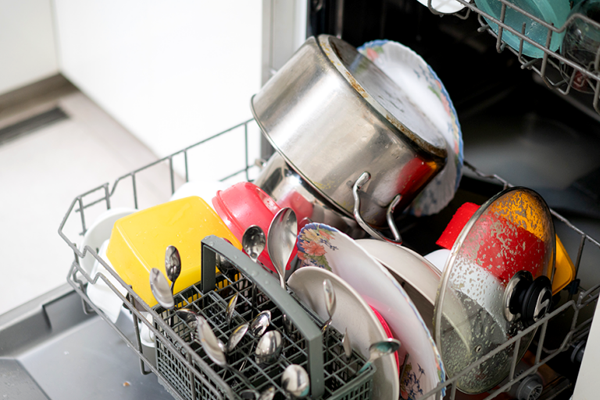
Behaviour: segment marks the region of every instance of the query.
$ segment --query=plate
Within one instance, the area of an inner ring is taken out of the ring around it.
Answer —
[[[416,53],[409,48],[397,42],[386,40],[376,40],[364,44],[357,49],[367,57],[407,93],[410,99],[428,118],[445,138],[448,155],[448,159],[445,166],[413,201],[410,211],[417,216],[435,214],[445,207],[454,196],[457,189],[462,175],[463,159],[463,145],[462,134],[457,114],[450,98],[442,82],[428,64]]]
[[[298,255],[304,265],[315,265],[330,271],[342,278],[358,292],[368,304],[375,308],[387,322],[395,336],[402,344],[399,353],[400,361],[404,363],[400,386],[400,395],[402,399],[417,399],[434,388],[445,379],[445,373],[441,358],[431,335],[425,323],[411,300],[395,278],[377,261],[351,238],[334,228],[324,224],[310,223],[301,230],[298,239]]]
[[[301,300],[324,320],[328,319],[323,291],[323,281],[328,278],[333,286],[336,297],[336,309],[332,319],[332,324],[338,331],[343,333],[347,329],[354,350],[361,354],[365,359],[369,358],[369,344],[387,339],[388,337],[377,317],[370,307],[353,288],[336,275],[326,270],[316,267],[304,267],[293,273],[289,279],[288,285]],[[399,392],[398,370],[393,356],[389,355],[380,358],[374,362],[376,369],[373,379],[373,399],[397,399]]]
[[[111,233],[114,223],[121,218],[131,214],[137,211],[136,209],[128,208],[116,208],[107,210],[98,216],[91,227],[86,232],[80,248],[82,252],[86,245],[94,249],[99,255],[99,251],[103,243],[110,238]],[[91,274],[96,259],[91,254],[87,253],[80,261],[80,266],[84,269],[86,273]]]
[[[447,14],[455,13],[463,9],[465,6],[459,2],[455,0],[431,0],[431,7],[435,10],[440,13]],[[428,0],[418,0],[421,4],[427,7],[428,5]]]

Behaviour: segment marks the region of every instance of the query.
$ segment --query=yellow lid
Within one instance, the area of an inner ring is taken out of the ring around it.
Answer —
[[[195,195],[161,204],[135,213],[120,219],[114,224],[106,255],[116,271],[126,283],[132,285],[133,289],[151,308],[158,303],[150,291],[149,272],[153,267],[159,269],[167,277],[165,269],[165,253],[167,246],[172,245],[178,249],[181,260],[181,273],[175,283],[174,294],[200,281],[201,277],[201,240],[208,235],[214,235],[226,239],[240,250],[241,245],[222,220],[204,200]]]

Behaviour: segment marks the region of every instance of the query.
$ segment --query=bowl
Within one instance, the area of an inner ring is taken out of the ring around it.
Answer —
[[[199,197],[192,196],[181,199],[167,202],[135,213],[119,219],[114,225],[106,253],[108,259],[116,271],[127,284],[132,285],[134,291],[151,307],[158,304],[150,289],[149,275],[151,268],[158,268],[166,277],[165,264],[165,253],[167,246],[172,245],[178,249],[181,260],[181,272],[174,286],[174,294],[200,281],[201,277],[201,240],[208,235],[215,235],[226,239],[241,250],[241,244],[211,207]]]
[[[566,21],[570,11],[569,1],[565,0],[508,0],[508,2],[522,9],[526,12],[558,28],[562,28]],[[507,5],[504,23],[518,32],[522,32],[522,27],[525,23],[525,35],[543,47],[546,45],[549,29],[519,11]],[[500,21],[502,4],[499,0],[475,0],[475,4],[480,10],[494,18]],[[529,57],[536,58],[543,58],[544,51],[523,39],[523,54]],[[502,40],[508,45],[519,52],[520,39],[509,31],[503,29]],[[553,31],[549,49],[554,52],[558,50],[565,35],[564,31],[559,33]],[[496,34],[498,33],[498,25],[487,18],[485,20]]]
[[[276,213],[282,208],[266,193],[261,188],[254,184],[249,182],[241,182],[231,186],[224,190],[217,191],[216,195],[212,200],[213,206],[218,214],[229,228],[235,237],[241,242],[244,233],[247,228],[253,225],[259,226],[264,232],[266,237],[268,237],[268,231],[271,223]],[[258,258],[259,261],[273,272],[277,272],[269,256],[268,252],[265,248]],[[295,246],[293,252],[287,265],[286,270],[291,268],[290,264],[297,252]]]

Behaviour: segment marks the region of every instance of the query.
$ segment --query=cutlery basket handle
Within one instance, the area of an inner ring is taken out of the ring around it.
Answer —
[[[287,291],[281,288],[279,280],[273,275],[264,270],[259,264],[252,262],[247,255],[220,237],[211,235],[204,238],[202,244],[201,291],[206,294],[216,289],[216,254],[219,254],[231,263],[247,278],[259,287],[273,302],[293,323],[300,333],[305,339],[307,344],[308,372],[310,379],[311,398],[320,398],[324,392],[323,342],[321,331],[303,309],[291,296]]]

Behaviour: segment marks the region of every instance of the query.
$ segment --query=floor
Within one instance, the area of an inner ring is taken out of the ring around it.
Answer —
[[[5,102],[0,112],[0,129],[58,106],[67,114],[67,118],[0,144],[0,226],[0,253],[2,278],[0,282],[0,315],[21,304],[65,283],[68,271],[73,259],[73,253],[58,233],[59,224],[76,196],[158,159],[152,152],[81,92],[69,85],[62,85],[60,89],[15,105]],[[155,204],[166,200],[170,193],[157,186],[155,176],[168,174],[168,165],[159,164],[137,182],[137,189],[144,201]],[[65,227],[64,233],[74,241],[81,241],[81,224],[69,222]]]

